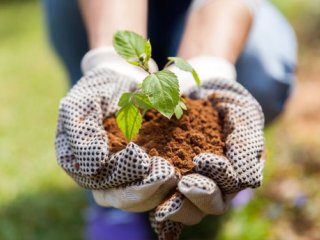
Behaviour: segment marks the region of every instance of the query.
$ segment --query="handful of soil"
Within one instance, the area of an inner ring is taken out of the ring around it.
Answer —
[[[176,170],[183,175],[192,171],[194,166],[192,159],[201,152],[213,153],[219,155],[223,155],[224,151],[224,144],[222,130],[219,118],[218,113],[207,99],[190,99],[186,98],[187,111],[185,111],[182,117],[178,121],[174,116],[169,120],[154,110],[150,110],[144,115],[144,119],[142,126],[138,135],[131,140],[141,147],[151,156],[161,156],[175,166]],[[104,119],[104,126],[108,134],[110,151],[114,153],[124,149],[128,143],[124,136],[118,127],[114,116]]]

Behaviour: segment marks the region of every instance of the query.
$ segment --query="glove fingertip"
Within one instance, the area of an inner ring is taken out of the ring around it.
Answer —
[[[193,161],[196,167],[196,172],[197,172],[215,181],[223,193],[230,193],[235,192],[239,190],[239,180],[237,174],[230,163],[227,158],[213,154],[209,153],[201,153],[194,158]]]

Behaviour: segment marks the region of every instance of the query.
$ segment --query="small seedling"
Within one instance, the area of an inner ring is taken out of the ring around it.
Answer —
[[[191,65],[181,58],[175,57],[169,57],[166,66],[160,71],[150,73],[148,62],[151,58],[152,48],[150,41],[133,32],[127,31],[118,31],[114,36],[113,41],[113,45],[117,53],[129,63],[142,68],[149,75],[137,87],[136,91],[123,93],[119,100],[118,104],[120,108],[116,115],[116,121],[120,129],[129,142],[140,130],[144,114],[151,109],[155,109],[168,119],[175,115],[177,119],[180,119],[183,114],[183,110],[187,109],[183,99],[180,96],[179,83],[176,75],[172,72],[165,68],[172,63],[175,63],[177,67],[184,71],[190,72],[193,76],[198,87],[199,87],[200,83],[199,77]]]

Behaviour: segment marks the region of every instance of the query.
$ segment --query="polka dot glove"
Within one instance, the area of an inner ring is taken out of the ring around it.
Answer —
[[[95,55],[90,53],[88,62],[96,64],[85,64],[85,75],[69,92],[61,101],[59,111],[59,116],[56,139],[56,151],[58,164],[81,186],[93,190],[94,197],[99,204],[105,206],[110,206],[133,211],[145,211],[153,208],[159,204],[167,193],[178,184],[174,169],[166,160],[158,157],[150,157],[138,146],[131,142],[123,150],[116,153],[109,153],[108,138],[103,126],[103,119],[108,116],[113,115],[118,109],[117,103],[122,93],[126,91],[134,91],[136,84],[136,78],[129,78],[130,70],[122,71],[129,76],[120,74],[104,65],[99,65],[95,60]],[[106,58],[100,56],[104,63],[108,62]]]
[[[182,223],[188,225],[197,224],[206,214],[218,215],[224,213],[227,209],[230,202],[236,193],[248,187],[254,188],[260,186],[262,179],[263,161],[261,158],[264,147],[263,131],[264,121],[264,117],[260,105],[243,86],[233,80],[219,77],[203,78],[200,71],[200,79],[202,79],[202,84],[200,88],[193,87],[186,93],[191,98],[208,98],[212,104],[218,111],[223,123],[223,134],[225,137],[225,156],[220,156],[210,153],[201,153],[192,159],[195,165],[195,173],[182,176],[178,184],[178,191],[156,208],[150,216],[152,224],[160,239],[167,239],[166,236],[170,236],[173,239],[178,239],[180,231],[175,230],[182,227]]]

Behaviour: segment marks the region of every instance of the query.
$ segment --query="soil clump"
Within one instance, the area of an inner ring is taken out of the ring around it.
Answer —
[[[145,115],[139,134],[131,140],[141,147],[151,156],[160,156],[172,163],[179,172],[183,175],[193,171],[194,166],[192,159],[201,152],[213,153],[219,155],[223,155],[225,147],[221,125],[218,112],[207,99],[192,99],[186,98],[187,111],[185,111],[182,117],[178,121],[174,116],[169,120],[154,110],[149,110]],[[114,153],[125,148],[128,143],[118,127],[114,116],[104,119],[104,126],[108,134],[110,151]]]

